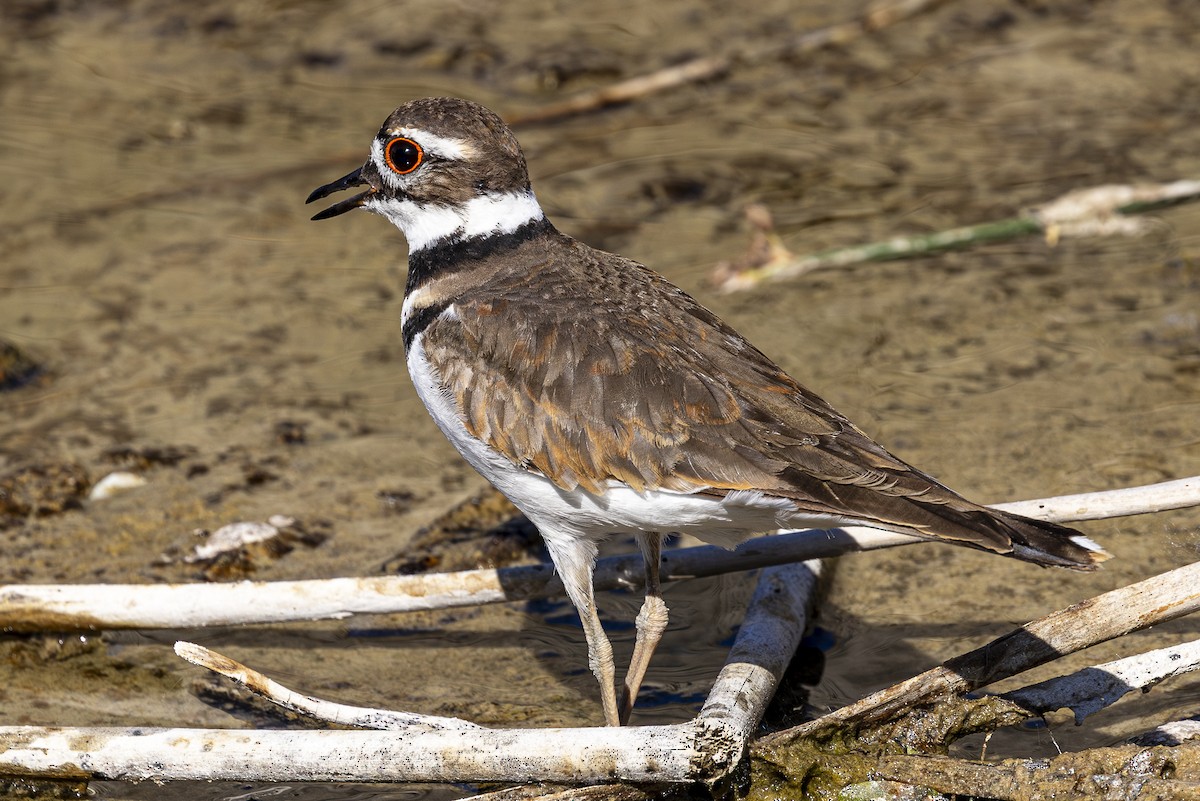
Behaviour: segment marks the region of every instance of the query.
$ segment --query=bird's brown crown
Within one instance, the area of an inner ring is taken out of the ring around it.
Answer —
[[[380,129],[373,144],[373,157],[366,167],[368,181],[373,168],[381,178],[379,188],[386,193],[395,193],[417,202],[456,204],[484,194],[528,191],[530,186],[525,158],[514,134],[498,115],[473,102],[456,98],[439,97],[418,99],[404,104],[391,113]]]

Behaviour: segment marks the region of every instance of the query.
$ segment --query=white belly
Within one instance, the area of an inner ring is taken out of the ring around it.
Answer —
[[[729,548],[757,534],[795,526],[827,528],[843,525],[848,521],[799,515],[793,502],[752,491],[737,491],[721,497],[666,491],[637,492],[623,483],[612,481],[601,494],[561,489],[543,475],[518,466],[467,431],[453,401],[425,357],[421,334],[412,341],[407,362],[414,387],[440,429],[465,459],[499,491],[520,509],[547,538],[564,536],[598,541],[615,534],[636,532],[689,533],[705,541]]]

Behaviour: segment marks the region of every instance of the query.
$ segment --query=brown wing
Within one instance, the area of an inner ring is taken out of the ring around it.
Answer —
[[[1012,550],[1014,516],[997,514],[969,502],[887,452],[817,396],[802,387],[732,329],[676,287],[640,265],[562,238],[538,269],[504,272],[455,301],[455,316],[431,323],[424,340],[426,354],[464,411],[467,429],[518,464],[536,469],[563,488],[599,492],[610,478],[640,490],[654,488],[722,494],[750,488],[792,499],[803,512],[844,517],[1005,553]],[[1086,550],[1075,545],[1065,562],[1091,564]],[[1057,542],[1069,530],[1030,520]]]

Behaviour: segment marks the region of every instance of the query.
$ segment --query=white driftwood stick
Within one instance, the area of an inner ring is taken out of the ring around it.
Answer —
[[[819,560],[764,569],[759,579],[729,656],[695,722],[711,746],[701,750],[711,763],[706,769],[707,776],[724,776],[741,759],[752,733],[762,716],[807,627],[807,618],[815,597],[822,566]]]
[[[478,727],[432,728],[412,738],[385,731],[315,731],[0,727],[0,775],[140,780],[468,782],[473,781],[652,782],[711,781],[725,774],[741,757],[748,739],[803,632],[819,566],[791,565],[764,571],[728,661],[699,717],[682,725],[525,730],[491,730]]]
[[[798,612],[806,612],[815,597],[823,563],[815,561],[764,571],[726,664],[696,721],[714,728],[732,731],[744,745],[763,714],[806,626],[805,618],[793,619]],[[512,787],[472,797],[463,801],[591,801],[643,801],[650,797],[645,791],[627,784],[609,784],[582,788],[556,789],[533,786]],[[736,760],[742,749],[731,744],[724,752]]]
[[[356,614],[378,614],[466,606],[562,595],[562,588],[550,565],[418,575],[277,582],[163,585],[0,585],[0,631],[48,631],[181,628],[344,618]],[[663,557],[662,579],[706,576],[924,541],[911,537],[864,527],[796,532],[754,539],[731,552],[710,546],[665,551]],[[1001,509],[1059,522],[1132,515],[1200,505],[1200,476],[1133,488],[995,505]],[[599,560],[595,577],[596,590],[641,585],[641,555],[636,553]]]
[[[380,614],[459,607],[559,596],[565,594],[551,564],[413,575],[270,582],[158,585],[11,585],[0,587],[0,631],[50,631],[181,628],[344,618],[357,614]],[[716,575],[913,542],[913,537],[864,528],[794,532],[755,539],[731,551],[711,546],[666,550],[662,556],[662,580]],[[598,560],[593,586],[600,590],[642,585],[642,555],[635,553]]]
[[[1086,717],[1114,703],[1125,695],[1136,690],[1147,690],[1166,679],[1200,669],[1200,639],[1151,651],[1087,668],[1065,676],[1058,677],[1003,694],[1005,698],[1040,713],[1069,707],[1073,712],[1078,726]]]
[[[197,644],[180,641],[175,644],[175,653],[187,661],[227,677],[281,707],[323,721],[365,729],[402,730],[481,728],[477,725],[461,719],[344,705],[297,693],[262,674],[232,659]]]
[[[1045,499],[992,504],[993,508],[1053,522],[1069,522],[1112,518],[1166,511],[1200,505],[1200,475],[1148,485],[1105,491],[1053,497]]]
[[[1096,596],[1028,623],[979,648],[946,661],[942,665],[877,692],[815,720],[760,739],[755,747],[778,748],[793,740],[842,727],[876,723],[887,720],[908,709],[960,693],[973,691],[1084,648],[1200,610],[1200,562],[1196,562]]]
[[[1200,739],[1200,719],[1193,718],[1189,719],[1178,720],[1165,723],[1135,737],[1131,738],[1127,741],[1142,746],[1163,745],[1174,746],[1190,740]]]
[[[698,717],[727,727],[744,743],[762,715],[804,631],[808,606],[813,599],[823,565],[817,560],[767,569],[760,578],[730,653]],[[196,644],[181,641],[174,644],[177,656],[232,680],[280,707],[323,721],[369,729],[405,729],[482,728],[461,719],[349,706],[300,694],[233,659]]]
[[[410,738],[389,731],[162,729],[12,727],[0,727],[0,775],[52,778],[140,780],[314,781],[396,782],[555,781],[578,783],[602,781],[687,781],[705,761],[697,749],[697,724],[693,722],[673,726],[511,730],[435,729]]]

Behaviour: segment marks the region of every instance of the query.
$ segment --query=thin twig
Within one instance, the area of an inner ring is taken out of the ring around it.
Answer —
[[[1053,522],[1083,521],[1144,514],[1186,508],[1200,504],[1200,475],[1159,483],[1106,491],[1059,496],[1038,500],[1029,500],[995,504],[993,508]]]
[[[196,644],[180,641],[175,644],[175,653],[189,662],[217,673],[236,682],[280,707],[322,721],[364,729],[401,730],[481,728],[472,723],[461,719],[344,705],[297,693],[262,674],[228,657]]]
[[[638,76],[606,86],[530,111],[509,115],[509,122],[514,125],[523,125],[544,123],[595,111],[679,86],[718,77],[729,70],[736,60],[730,56],[711,56],[694,59],[644,75]]]
[[[509,119],[514,125],[544,123],[595,111],[688,84],[720,77],[739,64],[760,63],[786,56],[793,58],[833,44],[843,45],[866,34],[878,31],[943,4],[948,0],[886,0],[873,4],[859,19],[834,24],[806,32],[784,41],[760,45],[752,49],[745,47],[731,49],[729,54],[699,57],[649,73],[585,92],[565,100],[524,113],[510,115]]]
[[[747,208],[747,216],[754,230],[754,239],[748,256],[740,263],[724,263],[713,269],[712,282],[718,289],[728,292],[746,289],[764,282],[793,278],[818,269],[906,258],[933,252],[1040,233],[1053,245],[1063,238],[1141,234],[1149,228],[1148,221],[1131,215],[1200,198],[1200,181],[1182,180],[1160,185],[1106,185],[1073,191],[1013,218],[855,246],[827,250],[805,256],[797,256],[787,249],[771,225],[769,212],[758,206]]]

